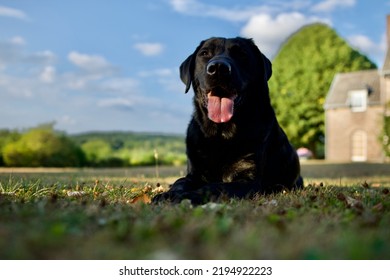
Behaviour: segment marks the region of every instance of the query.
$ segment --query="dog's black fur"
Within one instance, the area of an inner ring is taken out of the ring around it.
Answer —
[[[170,190],[154,197],[153,202],[169,201],[178,202],[188,198],[194,205],[225,198],[250,198],[257,194],[267,194],[287,189],[301,188],[303,184],[298,156],[278,123],[270,101],[267,82],[272,73],[271,62],[261,53],[251,39],[238,38],[211,38],[202,42],[192,54],[180,65],[180,76],[186,87],[186,93],[192,85],[194,92],[194,112],[188,128],[186,140],[188,161],[188,174],[174,183]]]

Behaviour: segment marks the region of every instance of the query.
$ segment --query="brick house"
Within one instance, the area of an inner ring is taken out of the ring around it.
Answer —
[[[383,68],[379,69],[336,74],[334,78],[326,99],[324,107],[325,111],[325,158],[330,161],[346,162],[353,161],[360,161],[381,162],[385,161],[385,157],[380,139],[383,126],[383,118],[385,114],[389,114],[390,110],[386,106],[390,100],[390,48],[388,48]],[[387,34],[388,46],[390,46],[390,16],[387,16]]]

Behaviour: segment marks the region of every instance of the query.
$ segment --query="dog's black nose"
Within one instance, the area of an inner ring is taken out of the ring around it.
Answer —
[[[231,74],[231,65],[227,62],[223,60],[211,60],[207,65],[207,66],[206,70],[208,75],[213,76],[220,75],[227,76]]]

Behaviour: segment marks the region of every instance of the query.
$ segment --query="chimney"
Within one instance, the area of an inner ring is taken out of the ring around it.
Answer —
[[[387,15],[387,23],[386,27],[387,43],[387,49],[390,49],[390,15]]]
[[[387,42],[386,48],[383,66],[382,69],[382,74],[386,76],[390,76],[390,13],[386,18],[386,44]],[[389,98],[390,96],[390,87],[389,88]],[[388,85],[390,86],[390,84]]]

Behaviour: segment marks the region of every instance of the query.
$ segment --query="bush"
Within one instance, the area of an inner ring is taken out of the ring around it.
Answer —
[[[29,131],[21,136],[19,140],[7,144],[3,149],[3,159],[6,166],[23,167],[59,167],[82,166],[85,161],[85,156],[81,149],[67,137],[63,134],[57,133],[53,131],[52,127],[38,127]]]
[[[133,150],[132,150],[130,154],[131,154],[130,159],[129,161],[131,166],[149,166],[154,165],[156,161],[153,150],[135,149]]]
[[[10,144],[9,143],[17,141],[19,138],[20,140],[21,135],[20,133],[16,131],[12,131],[8,130],[4,129],[6,130],[0,130],[0,166],[4,166],[5,165],[3,157],[3,151],[6,145]]]
[[[159,161],[160,164],[165,165],[169,165],[178,166],[185,165],[187,161],[187,157],[185,153],[177,153],[169,152],[165,154],[163,154],[162,153],[161,158]]]

